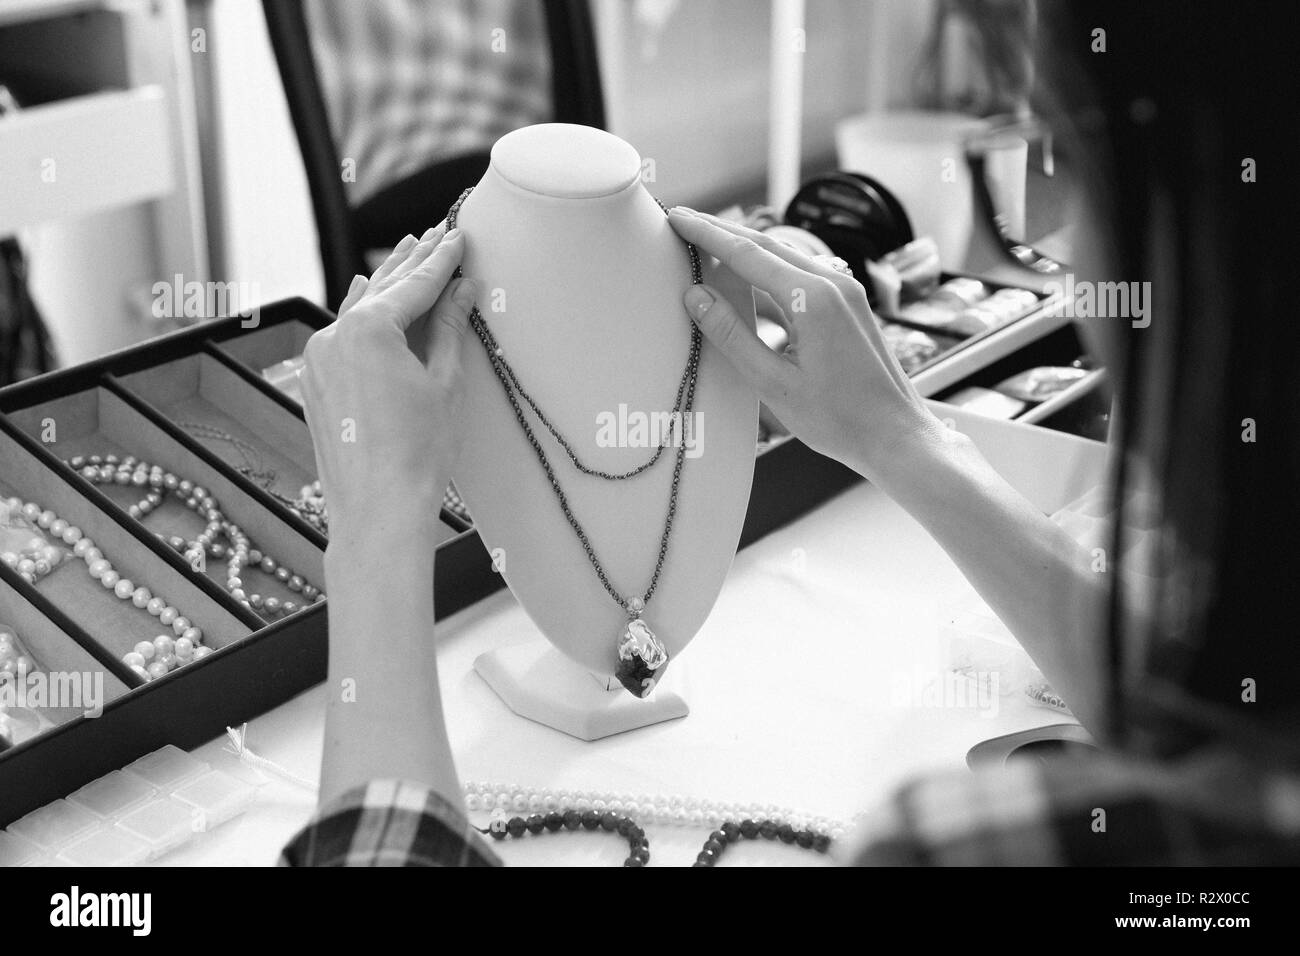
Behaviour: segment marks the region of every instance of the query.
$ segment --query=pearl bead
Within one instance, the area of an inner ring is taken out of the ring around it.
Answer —
[[[174,652],[175,642],[169,635],[159,635],[153,640],[153,644],[159,656],[170,654]]]
[[[67,521],[61,518],[57,518],[50,523],[48,531],[54,536],[61,538],[67,530],[69,526]]]
[[[175,641],[174,649],[174,653],[177,659],[181,661],[189,661],[193,656],[195,647],[192,641],[182,636]]]
[[[128,579],[123,578],[118,580],[114,587],[114,592],[117,597],[122,600],[127,600],[133,596],[135,589],[134,584]]]
[[[264,605],[267,612],[273,614],[278,613],[281,609],[281,604],[280,600],[274,597],[266,597],[264,603]]]
[[[21,573],[34,573],[36,568],[35,562],[29,558],[21,558],[17,564],[17,570]]]
[[[4,552],[0,554],[0,560],[6,565],[12,568],[16,567],[20,557],[14,552]]]
[[[142,586],[137,588],[132,595],[132,602],[137,608],[144,609],[152,598],[152,594],[148,588]]]
[[[165,610],[167,606],[164,600],[155,596],[150,599],[146,606],[147,611],[153,616],[158,617]]]
[[[201,645],[196,647],[194,651],[194,659],[199,660],[204,658],[213,652],[213,648],[205,645]]]
[[[37,524],[43,529],[49,529],[51,525],[56,519],[57,516],[52,511],[47,509],[41,512],[37,518]]]
[[[286,617],[295,613],[299,610],[299,606],[295,602],[286,600],[282,604],[282,612]]]
[[[200,628],[191,625],[182,635],[182,638],[188,640],[194,645],[199,645],[202,641],[202,632]]]
[[[111,563],[102,558],[100,558],[88,564],[88,573],[93,577],[99,579],[108,571],[111,570]]]
[[[121,579],[120,575],[117,571],[110,569],[103,574],[100,579],[101,583],[105,588],[114,589]]]
[[[149,641],[141,641],[135,645],[133,652],[140,655],[146,662],[152,661],[156,655],[157,650],[153,642]]]
[[[124,655],[123,662],[130,667],[134,667],[138,666],[143,667],[146,662],[142,654],[135,651],[131,651]]]
[[[62,534],[63,541],[69,545],[75,545],[82,540],[84,536],[82,531],[78,528],[74,526],[69,526]]]
[[[156,661],[148,666],[147,670],[151,679],[156,679],[165,676],[168,672],[167,667],[160,662]]]
[[[159,613],[159,622],[165,626],[170,626],[176,619],[179,615],[177,609],[171,606],[167,606]]]
[[[23,517],[30,522],[37,522],[41,515],[41,510],[38,505],[31,503],[23,505],[22,512]]]
[[[275,569],[275,577],[282,583],[287,584],[291,577],[291,575],[288,569],[282,566]]]
[[[247,596],[242,588],[233,588],[230,593],[233,598],[238,601],[242,601],[247,600]]]
[[[173,632],[178,637],[183,636],[186,631],[190,628],[191,622],[185,616],[178,616],[172,623]]]
[[[179,665],[177,659],[173,653],[161,654],[155,661],[163,665],[170,671]]]
[[[465,801],[467,810],[476,811],[480,809],[480,802],[479,797],[475,794],[471,793],[466,796]]]
[[[276,571],[277,565],[273,558],[268,555],[263,557],[260,563],[261,570],[265,573],[270,574],[274,573]]]
[[[98,560],[102,560],[104,556],[101,550],[97,546],[92,546],[86,550],[82,556],[83,560],[89,565]]]

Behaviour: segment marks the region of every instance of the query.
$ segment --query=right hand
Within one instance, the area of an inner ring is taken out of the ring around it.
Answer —
[[[684,294],[685,310],[707,338],[726,356],[788,429],[808,446],[878,482],[891,464],[906,457],[907,449],[942,437],[947,429],[927,408],[886,344],[859,282],[759,232],[678,206],[670,211],[670,222],[679,235],[719,261],[712,274],[731,294],[731,301],[713,285],[691,285]],[[791,343],[782,355],[771,350],[752,329],[752,289],[766,293],[782,311]]]

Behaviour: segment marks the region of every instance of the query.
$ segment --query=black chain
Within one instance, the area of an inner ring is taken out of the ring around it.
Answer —
[[[520,426],[536,455],[556,496],[562,511],[584,549],[588,560],[604,588],[618,604],[631,612],[630,601],[613,587],[582,525],[573,512],[546,453],[529,423],[518,399],[522,397],[540,421],[568,454],[573,463],[580,471],[610,480],[622,480],[638,474],[657,462],[667,444],[661,444],[651,460],[625,474],[613,474],[586,468],[520,384],[487,326],[480,310],[476,307],[470,311],[469,321],[483,346]],[[678,500],[681,474],[685,458],[686,444],[684,433],[678,443],[667,510],[656,563],[647,589],[641,600],[643,607],[647,605],[655,592],[666,557]],[[698,373],[702,340],[698,327],[691,323],[690,349],[673,411],[681,415],[683,433],[692,410]],[[703,282],[700,256],[693,244],[686,243],[691,265],[693,285]],[[447,218],[448,230],[455,228],[459,208],[472,191],[472,187],[465,190],[450,209]],[[659,204],[667,215],[667,208]]]

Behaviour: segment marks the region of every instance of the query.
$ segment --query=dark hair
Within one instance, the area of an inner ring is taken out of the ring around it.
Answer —
[[[1109,188],[1099,197],[1121,280],[1151,282],[1151,326],[1126,332],[1118,427],[1121,446],[1148,466],[1159,496],[1160,529],[1153,656],[1143,674],[1112,699],[1129,716],[1112,730],[1129,730],[1128,741],[1168,749],[1225,733],[1276,752],[1279,743],[1295,758],[1300,696],[1300,632],[1292,595],[1300,591],[1300,506],[1300,353],[1296,307],[1284,308],[1284,285],[1300,273],[1286,238],[1294,227],[1295,166],[1293,81],[1289,72],[1292,10],[1284,6],[1102,1],[1044,6],[1039,49],[1052,51],[1038,68],[1068,113],[1093,109],[1105,118],[1105,135],[1095,140]],[[1134,634],[1116,596],[1109,629],[1113,662],[1128,675]],[[1131,467],[1120,478],[1131,485]]]

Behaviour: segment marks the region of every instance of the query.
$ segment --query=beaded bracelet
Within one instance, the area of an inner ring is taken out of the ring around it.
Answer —
[[[629,817],[608,810],[602,814],[592,810],[582,811],[567,809],[551,811],[545,815],[533,814],[526,819],[518,816],[508,819],[502,814],[494,816],[488,828],[480,831],[502,841],[508,836],[518,838],[527,832],[537,836],[545,831],[556,832],[562,829],[573,831],[581,827],[587,830],[601,829],[607,832],[616,832],[628,841],[631,853],[624,861],[624,867],[644,867],[650,860],[649,842],[643,829]]]

